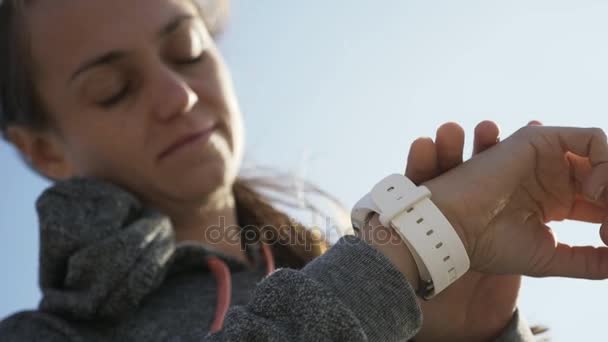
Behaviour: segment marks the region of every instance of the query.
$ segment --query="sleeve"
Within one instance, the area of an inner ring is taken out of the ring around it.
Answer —
[[[53,317],[37,311],[22,311],[0,321],[0,341],[5,342],[21,342],[25,341],[38,342],[63,342],[68,341],[77,342],[84,341],[77,334],[64,324],[56,322]]]
[[[327,252],[314,260],[301,270],[279,269],[259,283],[253,293],[252,301],[244,306],[236,306],[230,309],[225,319],[223,330],[205,337],[207,341],[375,341],[405,341],[411,339],[421,327],[422,315],[414,290],[389,259],[371,246],[354,236],[345,236]]]
[[[532,333],[530,327],[520,314],[519,309],[515,311],[512,319],[495,342],[532,342],[537,340]]]

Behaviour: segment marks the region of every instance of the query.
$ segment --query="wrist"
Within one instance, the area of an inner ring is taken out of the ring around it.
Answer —
[[[432,195],[431,200],[449,222],[454,229],[463,244],[465,249],[470,258],[472,254],[473,243],[471,237],[464,228],[462,212],[467,211],[457,207],[459,205],[466,205],[465,201],[461,197],[455,198],[450,197],[452,192],[449,190],[444,181],[443,177],[439,177],[421,184],[428,188]]]
[[[418,292],[420,280],[419,272],[412,253],[396,231],[392,228],[383,226],[379,220],[378,214],[374,214],[367,225],[361,229],[357,234],[364,241],[385,255],[404,276],[416,292]]]

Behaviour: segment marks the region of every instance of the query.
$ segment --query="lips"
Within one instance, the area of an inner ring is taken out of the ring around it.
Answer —
[[[207,140],[213,132],[217,127],[217,125],[213,124],[210,128],[200,130],[194,133],[187,134],[178,139],[168,147],[164,151],[159,154],[157,160],[161,160],[169,156],[177,151],[183,147],[195,142],[202,140]]]

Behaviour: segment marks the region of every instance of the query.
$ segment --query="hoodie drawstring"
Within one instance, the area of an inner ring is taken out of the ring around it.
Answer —
[[[216,280],[218,291],[216,309],[213,322],[210,329],[210,333],[214,333],[222,329],[225,316],[230,306],[231,292],[231,286],[232,288],[230,270],[224,261],[217,257],[207,257],[206,259],[207,265]],[[267,275],[271,274],[275,269],[275,264],[271,249],[267,244],[262,243],[262,252],[266,263]]]
[[[207,257],[207,264],[217,282],[218,293],[217,298],[216,311],[214,316],[214,320],[210,328],[211,332],[216,332],[222,329],[223,321],[230,304],[231,288],[231,280],[229,268],[219,257]]]

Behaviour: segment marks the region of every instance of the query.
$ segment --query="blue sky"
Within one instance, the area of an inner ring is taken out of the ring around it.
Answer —
[[[232,71],[244,114],[247,131],[247,160],[303,174],[339,198],[349,207],[375,182],[387,174],[404,171],[409,144],[418,136],[433,136],[437,125],[447,121],[459,121],[470,133],[476,123],[484,119],[497,120],[505,137],[533,118],[550,125],[608,126],[608,2],[587,0],[435,1],[409,0],[375,1],[346,0],[324,1],[234,0],[231,24],[220,44]],[[40,298],[36,283],[38,235],[33,203],[46,184],[23,167],[7,144],[0,144],[0,269],[4,275],[0,288],[0,318],[18,309],[34,307]],[[541,323],[551,327],[553,341],[601,341],[608,315],[608,282],[562,279],[525,279],[519,307],[531,323]],[[570,222],[552,225],[561,240],[573,244],[600,245],[597,226]],[[470,152],[471,139],[466,140]]]

